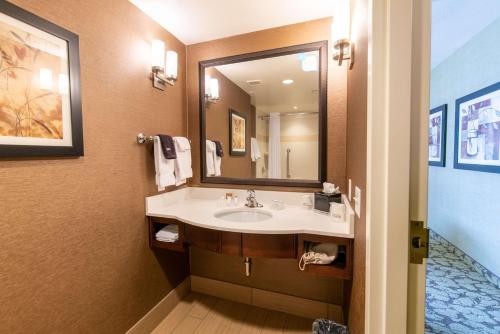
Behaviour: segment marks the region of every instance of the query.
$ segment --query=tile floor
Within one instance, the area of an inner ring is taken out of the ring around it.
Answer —
[[[427,272],[426,321],[426,334],[500,334],[500,289],[489,281],[445,244],[436,238],[431,238]]]
[[[207,334],[215,333],[219,334],[228,333],[252,333],[259,334],[282,333],[305,333],[312,333],[312,320],[274,311],[264,309],[249,305],[229,301],[197,293],[190,293],[187,297],[182,300],[153,331],[152,334],[165,334],[169,333],[180,334],[194,333]]]

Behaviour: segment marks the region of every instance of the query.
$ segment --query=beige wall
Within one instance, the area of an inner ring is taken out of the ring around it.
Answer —
[[[81,74],[85,154],[83,158],[21,159],[2,159],[0,165],[0,333],[124,333],[185,277],[188,271],[188,260],[175,253],[153,253],[148,246],[148,231],[144,215],[144,197],[155,193],[153,159],[149,148],[135,144],[135,135],[142,131],[147,134],[166,133],[177,135],[186,135],[185,60],[185,46],[127,1],[15,0],[14,3],[79,35],[80,39]],[[179,80],[176,86],[160,91],[153,88],[149,79],[150,43],[153,38],[162,38],[169,48],[179,52]]]
[[[367,116],[367,81],[368,68],[367,64],[368,54],[368,29],[367,25],[368,15],[368,0],[353,0],[351,12],[352,32],[356,47],[356,62],[352,70],[348,71],[347,99],[348,103],[347,134],[347,178],[352,178],[352,187],[357,186],[362,190],[361,213],[360,219],[356,217],[355,226],[353,281],[349,319],[350,333],[357,334],[364,334],[365,298],[365,263],[366,241],[366,212],[365,208],[366,198],[366,184]]]
[[[199,88],[198,82],[199,78],[198,65],[200,61],[253,52],[313,42],[327,40],[331,37],[331,18],[317,20],[250,33],[197,44],[187,46],[187,62],[188,84],[187,90],[188,102],[188,134],[193,144],[193,152],[199,152]],[[339,67],[331,58],[331,48],[329,48],[328,79],[328,150],[327,177],[329,181],[340,185],[345,190],[346,122],[346,86],[347,76],[345,67]],[[200,185],[200,180],[199,159],[199,155],[193,155],[194,176],[190,185]],[[293,188],[272,187],[275,189],[283,189],[292,190]]]
[[[281,172],[282,178],[286,178],[287,174],[286,169],[287,149],[290,149],[290,173],[292,179],[299,179],[318,180],[318,139],[319,135],[318,122],[318,115],[305,115],[303,116],[286,116],[280,118],[281,142]]]

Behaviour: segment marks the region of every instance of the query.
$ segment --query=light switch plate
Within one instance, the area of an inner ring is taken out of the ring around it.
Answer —
[[[354,198],[355,206],[355,212],[358,218],[360,218],[361,202],[361,190],[359,187],[355,187],[355,194]]]
[[[348,200],[351,201],[352,199],[352,182],[350,178],[348,181]]]

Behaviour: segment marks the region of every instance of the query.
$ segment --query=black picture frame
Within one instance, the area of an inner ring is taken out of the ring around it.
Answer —
[[[429,160],[429,166],[441,167],[445,167],[446,161],[446,147],[447,125],[447,104],[445,104],[432,109],[431,109],[429,114],[430,118],[433,114],[441,113],[441,123],[439,136],[439,140],[440,160],[438,161],[433,161]],[[431,148],[431,134],[429,134],[429,151]]]
[[[71,130],[72,146],[49,146],[27,145],[6,145],[0,144],[0,158],[28,157],[72,157],[84,156],[81,95],[80,72],[79,45],[79,36],[57,25],[14,5],[2,0],[0,3],[0,12],[31,26],[66,41],[67,45],[69,86],[71,123],[72,131]]]
[[[248,135],[247,130],[247,116],[244,114],[235,110],[231,109],[230,108],[228,113],[229,117],[229,135],[230,151],[230,155],[233,156],[245,156],[247,151],[246,144],[246,139]],[[245,149],[242,151],[236,150],[233,146],[233,123],[232,121],[234,116],[244,119],[245,123],[245,127],[244,131],[245,139],[244,144],[245,142]]]
[[[274,49],[207,60],[199,62],[199,90],[200,144],[200,157],[201,183],[217,184],[248,185],[275,186],[289,187],[320,188],[327,178],[327,108],[328,70],[327,66],[328,62],[328,40],[315,42]],[[319,95],[318,103],[319,117],[318,156],[318,180],[282,179],[264,178],[260,179],[244,178],[219,177],[207,176],[206,165],[206,112],[205,107],[207,103],[205,96],[205,70],[209,67],[281,56],[311,51],[318,51],[319,55],[319,77],[318,81]]]
[[[460,106],[464,103],[468,102],[489,94],[497,92],[500,96],[500,81],[477,91],[457,99],[455,103],[455,139],[454,162],[454,168],[459,169],[477,171],[495,173],[500,173],[500,140],[493,144],[496,146],[492,151],[496,152],[498,164],[496,165],[491,165],[467,163],[460,162],[459,155],[462,149],[461,144],[462,146],[461,140],[462,122]],[[500,110],[496,110],[495,114],[500,120]],[[478,132],[483,131],[479,128],[480,124],[478,127]],[[500,138],[500,133],[496,135]],[[500,131],[500,128],[495,131]],[[480,103],[478,101],[474,104]]]

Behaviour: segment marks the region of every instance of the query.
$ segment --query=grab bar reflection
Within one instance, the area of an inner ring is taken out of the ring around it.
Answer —
[[[286,164],[287,178],[291,178],[290,167],[290,157],[291,149],[289,148],[287,148],[287,153]]]

